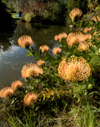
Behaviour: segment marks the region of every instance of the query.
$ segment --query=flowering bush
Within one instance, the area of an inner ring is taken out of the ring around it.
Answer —
[[[39,119],[38,115],[43,113],[47,115],[45,116],[51,115],[51,117],[54,112],[54,117],[56,108],[60,111],[64,111],[68,112],[72,109],[71,108],[70,104],[81,105],[79,104],[83,102],[82,101],[90,99],[90,100],[95,99],[94,96],[94,90],[98,89],[100,90],[98,81],[98,77],[97,72],[99,72],[100,74],[100,47],[99,49],[100,44],[100,40],[98,39],[100,35],[98,31],[95,30],[95,31],[91,29],[92,34],[88,33],[84,34],[82,32],[84,31],[84,27],[82,28],[80,32],[70,33],[67,37],[67,33],[59,33],[61,34],[55,36],[53,40],[58,41],[59,45],[59,47],[57,47],[53,48],[52,52],[53,56],[49,53],[50,48],[46,45],[44,45],[40,46],[38,53],[33,46],[31,45],[35,43],[30,36],[23,36],[18,39],[18,44],[29,52],[26,56],[33,55],[34,55],[37,64],[32,63],[28,63],[28,64],[23,66],[22,69],[21,73],[23,78],[25,78],[25,84],[21,83],[20,81],[16,81],[11,84],[11,87],[7,87],[3,88],[0,92],[0,97],[6,99],[7,99],[5,105],[9,106],[12,110],[17,111],[17,116],[20,111],[21,113],[21,118],[22,122],[25,122],[25,113],[24,109],[28,111],[31,111],[33,116],[32,117],[36,122],[34,126],[38,123],[40,119]],[[91,27],[96,28],[97,28],[98,24],[93,22],[91,19]],[[89,32],[91,31],[86,31]]]

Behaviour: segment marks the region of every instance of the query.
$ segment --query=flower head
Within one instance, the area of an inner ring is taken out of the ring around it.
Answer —
[[[89,40],[93,37],[92,36],[91,34],[83,34],[80,32],[76,33],[70,33],[67,38],[66,41],[69,46],[72,47],[73,44],[81,44],[79,43],[83,42],[87,40]]]
[[[22,35],[24,36],[19,37],[18,42],[19,46],[23,47],[24,48],[29,47],[34,44],[34,42],[31,37],[27,35]]]
[[[23,66],[21,73],[23,78],[25,78],[33,76],[39,76],[39,74],[43,74],[43,69],[38,66],[38,65],[31,63],[28,64]]]
[[[95,21],[95,22],[100,21],[100,17],[98,16],[93,16],[91,19]]]
[[[78,43],[78,39],[75,33],[70,33],[67,38],[66,41],[69,46],[72,47],[73,44],[77,44]]]
[[[0,97],[5,98],[10,97],[12,94],[13,96],[14,90],[10,87],[7,87],[3,88],[0,92]]]
[[[88,78],[90,74],[91,70],[91,69],[88,63],[85,62],[87,61],[83,58],[81,57],[77,58],[79,57],[73,57],[69,59],[67,63],[66,60],[67,59],[62,60],[60,64],[59,63],[58,72],[60,77],[65,80],[70,81],[75,81],[75,82],[84,80]]]
[[[92,30],[92,28],[90,27],[88,28],[87,26],[84,30],[84,33],[86,33]]]
[[[41,49],[43,53],[44,52],[46,51],[50,48],[46,45],[43,45],[42,47],[41,45],[39,49]]]
[[[59,36],[57,35],[55,35],[54,39],[55,41],[59,40]]]
[[[40,66],[44,64],[45,62],[46,61],[38,60],[37,63],[38,66]]]
[[[78,47],[78,50],[83,51],[87,51],[89,48],[89,46],[93,46],[94,45],[90,42],[87,43],[85,42],[81,43],[80,43]]]
[[[82,11],[78,8],[74,8],[69,14],[69,15],[72,20],[73,23],[75,18],[76,17],[80,17],[82,15]]]
[[[92,35],[90,34],[84,34],[84,41],[92,39]]]
[[[60,40],[63,38],[63,39],[66,38],[67,38],[67,34],[64,32],[62,33],[61,33],[57,35],[55,35],[54,39],[55,41]]]
[[[89,47],[90,46],[86,43],[80,43],[78,47],[78,50],[83,51],[87,51]]]
[[[15,90],[23,86],[23,83],[21,81],[17,80],[13,82],[12,81],[11,87],[14,91]]]
[[[57,47],[56,47],[54,48],[53,49],[53,53],[54,55],[61,52],[61,48]]]
[[[23,101],[24,101],[24,105],[27,106],[28,106],[36,102],[38,98],[38,95],[36,93],[30,92],[26,94]]]

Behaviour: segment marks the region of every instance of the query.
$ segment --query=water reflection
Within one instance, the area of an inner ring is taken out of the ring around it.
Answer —
[[[18,46],[18,42],[17,41],[19,37],[23,35],[27,35],[31,36],[35,43],[34,45],[37,51],[39,48],[39,46],[45,44],[49,46],[52,51],[52,48],[59,44],[53,40],[54,36],[62,32],[66,32],[67,33],[69,32],[69,28],[64,26],[49,26],[37,24],[33,24],[25,23],[18,22],[17,26],[14,31],[13,33],[4,33],[0,34],[0,90],[5,84],[7,85],[11,84],[14,80],[20,80],[24,82],[24,80],[21,76],[21,70],[24,65],[29,62],[35,62],[34,57],[35,56],[32,56],[26,57],[27,52],[26,49],[23,48]]]

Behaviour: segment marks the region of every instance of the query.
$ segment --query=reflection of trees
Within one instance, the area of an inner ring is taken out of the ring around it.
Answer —
[[[35,43],[35,47],[37,51],[40,48],[38,47],[45,44],[47,45],[51,48],[57,44],[58,43],[54,42],[54,36],[62,32],[64,32],[68,33],[69,29],[67,26],[53,26],[45,25],[37,24],[23,23],[18,21],[17,24],[17,25],[13,33],[14,34],[8,33],[1,33],[0,36],[0,48],[4,51],[8,49],[12,44],[18,45],[18,38],[23,35],[27,35],[31,36]]]
[[[68,29],[67,26],[53,26],[45,25],[37,24],[33,24],[27,23],[19,22],[18,21],[17,26],[15,30],[12,38],[13,42],[17,45],[18,44],[17,41],[19,37],[23,35],[27,35],[31,36],[35,43],[35,47],[37,51],[39,47],[39,46],[45,44],[49,46],[51,49],[53,46],[56,42],[55,43],[53,39],[54,37],[54,36],[62,32],[64,32],[68,33]]]
[[[0,53],[2,49],[4,51],[8,50],[11,45],[11,42],[10,44],[9,39],[12,35],[9,33],[0,33]]]

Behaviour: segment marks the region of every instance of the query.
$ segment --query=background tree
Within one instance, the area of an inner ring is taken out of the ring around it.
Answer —
[[[11,14],[10,14],[6,5],[0,1],[0,18],[1,16],[0,21],[0,31],[4,31],[8,30],[9,31],[13,29],[14,22],[11,16]]]

